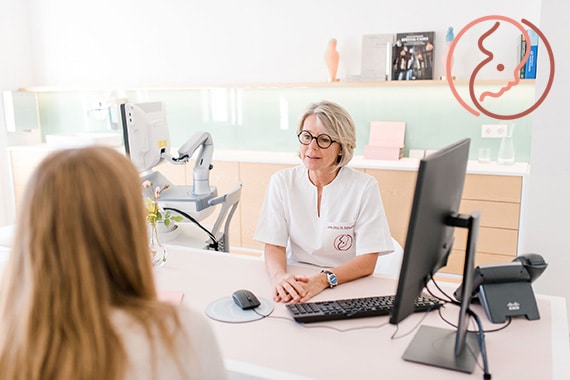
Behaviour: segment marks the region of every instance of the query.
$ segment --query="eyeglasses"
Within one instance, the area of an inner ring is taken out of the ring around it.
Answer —
[[[317,145],[322,149],[328,149],[335,141],[329,135],[325,134],[321,134],[317,136],[313,136],[312,134],[307,131],[301,131],[298,135],[298,139],[301,144],[306,145],[310,145],[313,140],[316,140]]]

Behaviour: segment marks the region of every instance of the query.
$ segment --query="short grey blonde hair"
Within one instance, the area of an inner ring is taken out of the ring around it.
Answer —
[[[324,133],[328,135],[341,146],[341,155],[336,167],[337,168],[343,167],[349,163],[353,156],[356,143],[356,136],[355,125],[351,116],[342,106],[330,101],[322,101],[317,103],[311,104],[301,118],[296,132],[297,136],[302,130],[304,122],[308,116],[315,115],[317,119],[318,125]]]

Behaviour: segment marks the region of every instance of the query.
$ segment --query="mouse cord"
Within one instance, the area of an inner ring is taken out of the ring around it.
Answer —
[[[266,318],[270,316],[269,315],[272,313],[268,314],[262,314],[258,312],[255,308],[250,309],[255,312],[254,313],[262,317],[262,318]]]

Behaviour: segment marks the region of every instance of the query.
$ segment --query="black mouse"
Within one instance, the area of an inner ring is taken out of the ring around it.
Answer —
[[[240,308],[244,310],[256,308],[261,305],[258,299],[254,294],[255,293],[245,289],[241,289],[236,291],[231,295],[234,301]]]

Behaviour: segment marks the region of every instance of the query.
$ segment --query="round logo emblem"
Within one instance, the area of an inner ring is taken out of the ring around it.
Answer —
[[[497,15],[490,15],[473,20],[460,31],[451,44],[446,59],[446,75],[449,86],[454,96],[463,108],[475,116],[485,115],[500,120],[511,120],[523,117],[534,111],[544,100],[550,91],[554,77],[555,69],[554,55],[551,46],[542,32],[528,20],[524,19],[519,22],[508,17]],[[500,99],[508,99],[509,91],[514,87],[520,84],[520,72],[525,69],[527,62],[536,62],[536,53],[531,50],[531,42],[529,30],[533,31],[546,49],[549,65],[548,82],[541,94],[537,94],[537,100],[531,105],[507,112],[497,112],[500,108]],[[463,37],[479,29],[483,27],[483,31],[477,40],[477,49],[471,53],[482,55],[481,61],[473,69],[469,79],[469,94],[461,95],[454,82],[452,72],[453,59],[456,47],[461,46],[464,40],[470,40]],[[488,45],[492,46],[494,35],[506,33],[513,33],[509,28],[517,32],[528,48],[521,60],[515,67],[509,67],[498,59]],[[499,88],[482,88],[475,85],[480,73],[486,72],[483,70],[496,71],[504,81],[504,85]]]
[[[340,234],[342,235],[338,235],[335,239],[334,244],[335,249],[341,251],[345,251],[349,250],[352,246],[353,242],[353,237],[349,234]]]

